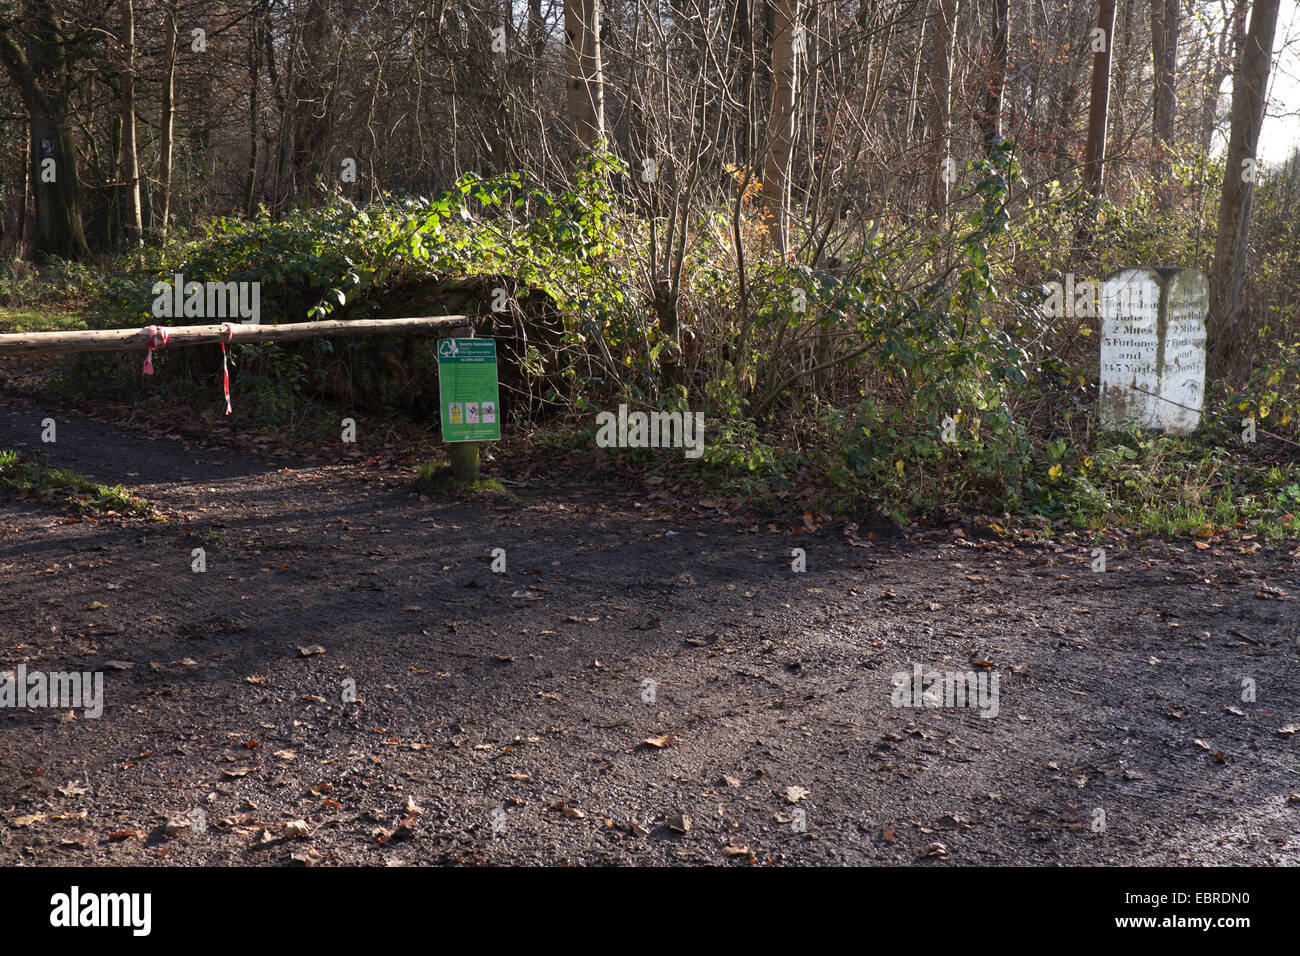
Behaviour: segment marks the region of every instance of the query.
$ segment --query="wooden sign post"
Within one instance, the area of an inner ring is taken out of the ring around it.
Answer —
[[[496,344],[492,338],[462,338],[445,336],[439,340],[438,353],[440,411],[443,442],[447,443],[453,479],[459,482],[472,482],[478,479],[481,444],[486,441],[501,440]]]

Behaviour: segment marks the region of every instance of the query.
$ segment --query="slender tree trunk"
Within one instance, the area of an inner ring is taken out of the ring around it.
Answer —
[[[946,216],[951,176],[954,165],[949,153],[949,139],[951,127],[951,85],[955,38],[955,25],[959,10],[959,0],[937,0],[929,80],[929,150],[928,163],[930,178],[927,206],[930,213]]]
[[[1112,36],[1112,62],[1117,67],[1114,71],[1114,95],[1110,106],[1111,120],[1108,124],[1112,128],[1110,135],[1114,142],[1121,144],[1126,143],[1126,109],[1129,71],[1125,66],[1131,57],[1129,37],[1133,29],[1134,18],[1133,14],[1134,0],[1123,0],[1122,10],[1117,11],[1116,26]]]
[[[1097,29],[1103,34],[1098,38],[1100,48],[1094,50],[1088,133],[1086,144],[1084,171],[1085,186],[1094,201],[1089,214],[1089,229],[1096,214],[1095,204],[1103,195],[1105,171],[1104,167],[1107,139],[1107,127],[1110,90],[1111,56],[1115,16],[1115,0],[1100,0]]]
[[[136,134],[136,121],[134,91],[135,47],[135,21],[133,0],[121,0],[121,34],[120,39],[123,49],[123,65],[120,76],[121,86],[121,111],[123,127],[123,144],[121,166],[126,213],[126,236],[131,245],[139,245],[143,238],[143,224],[140,193],[140,184]]]
[[[252,218],[257,208],[259,154],[261,136],[259,119],[260,101],[260,70],[263,53],[263,35],[266,30],[266,11],[269,0],[264,0],[262,9],[252,24],[248,52],[249,98],[248,122],[249,128],[249,141],[244,190],[245,216]]]
[[[911,85],[907,109],[907,119],[904,137],[904,142],[911,143],[913,139],[913,134],[920,122],[921,100],[921,81],[928,25],[928,20],[922,20],[916,50],[911,69],[912,76]]]
[[[1152,44],[1155,85],[1153,100],[1153,145],[1155,154],[1154,175],[1157,191],[1157,208],[1168,208],[1172,203],[1172,197],[1167,187],[1170,167],[1170,157],[1174,144],[1176,106],[1176,72],[1180,26],[1180,11],[1179,0],[1151,0]]]
[[[175,106],[174,100],[175,70],[178,47],[177,9],[174,0],[168,0],[166,7],[162,92],[160,114],[158,215],[155,230],[160,240],[165,241],[168,235],[173,171],[173,145]]]
[[[769,236],[775,249],[783,258],[789,248],[790,174],[795,128],[795,105],[798,94],[798,46],[803,38],[796,35],[796,28],[800,23],[800,0],[774,0],[774,28],[771,61],[772,66],[771,91],[766,140],[768,145],[762,187],[762,195],[770,216]]]
[[[571,146],[571,158],[575,158],[605,138],[604,123],[604,96],[600,41],[600,0],[564,0],[568,117],[574,136]]]
[[[1279,0],[1255,0],[1240,67],[1234,82],[1231,131],[1224,175],[1212,276],[1208,347],[1214,368],[1222,369],[1234,353],[1243,299],[1249,225],[1253,196],[1255,159],[1264,115],[1273,44],[1279,12]]]
[[[19,212],[16,234],[17,244],[15,251],[16,256],[20,256],[27,243],[28,208],[31,202],[32,194],[32,180],[31,175],[32,169],[35,164],[31,156],[31,143],[30,126],[28,122],[23,147],[24,158],[28,161],[23,163],[23,179],[22,202]]]
[[[110,190],[105,206],[103,219],[102,244],[105,249],[121,246],[125,205],[122,189],[115,187]],[[120,109],[110,117],[109,144],[109,168],[116,170],[120,169],[122,160],[122,136],[123,124]]]

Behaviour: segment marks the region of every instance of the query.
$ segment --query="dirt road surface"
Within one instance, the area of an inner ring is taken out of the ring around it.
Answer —
[[[9,399],[0,410],[0,444],[154,501],[168,520],[73,520],[67,511],[10,496],[0,502],[0,669],[103,673],[103,716],[53,708],[0,709],[0,864],[363,864],[1300,864],[1300,691],[1297,545],[1147,543],[1109,554],[1105,573],[1094,573],[1090,545],[1028,544],[905,529],[877,534],[701,513],[684,518],[599,484],[536,476],[507,485],[514,497],[461,500],[413,493],[411,468],[349,458],[332,463],[261,458],[60,414],[57,444],[42,445],[37,407]],[[915,669],[985,675],[984,707],[906,707]],[[806,551],[807,573],[792,572],[792,548]],[[495,548],[505,549],[506,571],[492,571]]]

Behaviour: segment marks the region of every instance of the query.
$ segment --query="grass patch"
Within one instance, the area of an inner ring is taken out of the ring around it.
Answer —
[[[2,450],[0,454],[0,487],[12,490],[20,500],[34,500],[42,504],[51,504],[69,507],[82,514],[123,514],[159,518],[148,501],[132,494],[122,485],[106,486],[91,481],[68,469],[41,466],[37,463],[21,459],[15,450]]]
[[[467,495],[482,494],[495,496],[514,497],[497,479],[483,478],[467,482],[458,480],[453,477],[450,466],[437,462],[429,462],[419,467],[416,482],[417,490],[423,493]]]
[[[1300,464],[1265,460],[1239,450],[1192,438],[1126,435],[1101,444],[1093,454],[1078,459],[1057,500],[1074,527],[1086,531],[1123,528],[1165,537],[1235,537],[1246,533],[1272,540],[1296,537],[1300,532]]]
[[[87,326],[81,314],[77,312],[70,312],[56,307],[31,309],[0,308],[0,333],[68,331],[85,330]]]

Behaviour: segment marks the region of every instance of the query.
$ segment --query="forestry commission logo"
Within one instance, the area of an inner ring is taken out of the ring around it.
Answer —
[[[137,937],[148,936],[151,931],[151,911],[152,901],[150,893],[82,893],[75,884],[68,893],[57,893],[51,897],[50,925],[59,928],[104,927],[129,927]]]

